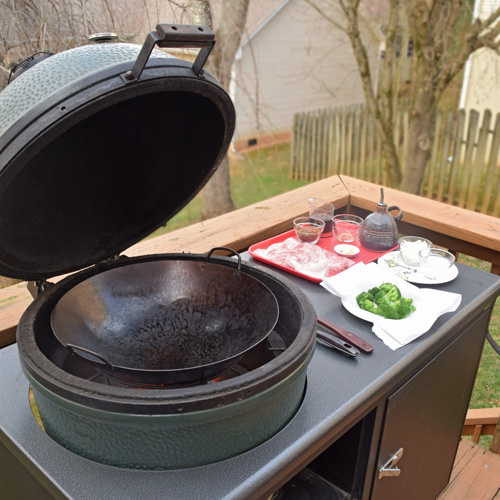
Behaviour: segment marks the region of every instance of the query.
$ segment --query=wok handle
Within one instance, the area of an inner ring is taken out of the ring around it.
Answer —
[[[65,345],[69,350],[78,355],[80,355],[79,353],[74,351],[81,351],[91,355],[95,357],[111,368],[113,369],[115,368],[113,364],[106,358],[100,354],[97,353],[91,350],[74,344],[69,343]]]
[[[192,66],[193,72],[199,77],[202,73],[202,69],[215,43],[215,35],[209,26],[195,25],[158,24],[155,31],[150,32],[147,36],[139,55],[132,69],[125,74],[125,78],[127,82],[137,81],[140,77],[148,61],[152,51],[155,45],[162,47],[187,48],[192,47],[201,48]]]
[[[237,257],[238,261],[238,263],[237,267],[238,271],[241,271],[241,257],[239,253],[232,249],[227,247],[213,247],[208,253],[205,262],[207,264],[211,256],[215,251],[220,250],[226,251],[233,254],[233,255]]]
[[[373,346],[364,340],[352,333],[344,329],[333,324],[322,318],[317,319],[318,324],[319,324],[333,332],[342,339],[356,347],[361,351],[367,354],[373,351]]]

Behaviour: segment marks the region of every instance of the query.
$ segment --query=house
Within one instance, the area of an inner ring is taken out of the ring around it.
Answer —
[[[336,106],[363,103],[364,99],[359,73],[350,43],[345,33],[328,21],[303,0],[250,0],[245,32],[232,69],[232,82],[229,91],[236,108],[237,121],[233,145],[238,150],[249,146],[289,140],[294,113]],[[370,64],[376,81],[379,55],[384,37],[373,18],[385,1],[371,0],[361,5],[362,35],[369,53]],[[175,10],[172,4],[164,2],[161,10],[149,9],[145,14],[142,35],[135,38],[139,44],[146,32],[159,22],[191,22],[185,10]],[[336,9],[337,2],[329,2],[328,16],[340,21],[341,14]],[[211,1],[214,24],[216,23],[219,4]]]

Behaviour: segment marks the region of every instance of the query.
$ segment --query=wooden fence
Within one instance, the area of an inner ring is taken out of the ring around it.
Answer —
[[[462,109],[458,114],[448,113],[445,117],[441,112],[436,120],[435,135],[431,157],[426,169],[421,195],[429,198],[498,217],[500,213],[500,112],[493,121],[492,112],[487,109],[482,116],[474,109],[467,114]],[[292,137],[292,175],[294,179],[313,181],[337,174],[343,174],[387,186],[387,179],[384,171],[380,139],[375,131],[372,119],[362,104],[355,106],[296,114],[294,118]],[[398,113],[394,130],[394,138],[398,148],[403,170],[408,160],[406,155],[408,136],[409,114],[402,108]]]

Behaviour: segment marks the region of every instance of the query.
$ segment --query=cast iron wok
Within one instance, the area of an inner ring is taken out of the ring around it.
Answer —
[[[52,311],[51,322],[53,333],[64,346],[116,377],[135,382],[157,384],[190,384],[214,378],[238,362],[244,353],[266,338],[277,323],[279,310],[277,300],[267,286],[242,271],[209,261],[213,248],[204,261],[186,260],[162,260],[124,265],[98,274],[76,285],[61,298]]]

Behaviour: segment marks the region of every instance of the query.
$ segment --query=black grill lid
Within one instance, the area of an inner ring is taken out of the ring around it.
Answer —
[[[234,130],[235,114],[231,99],[211,75],[200,69],[213,44],[213,35],[208,28],[199,26],[159,25],[142,47],[129,44],[103,44],[83,46],[54,55],[21,74],[0,93],[0,275],[31,280],[40,280],[80,269],[118,254],[165,223],[191,200],[209,179],[227,151]],[[202,46],[195,64],[175,58],[155,49],[149,54],[155,44],[162,46]]]

